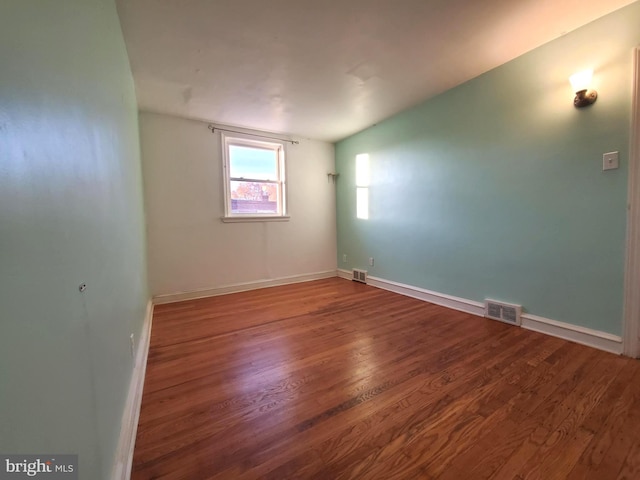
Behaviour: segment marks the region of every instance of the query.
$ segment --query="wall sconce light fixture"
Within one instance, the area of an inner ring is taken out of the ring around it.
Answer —
[[[592,70],[586,70],[573,74],[569,79],[574,91],[576,94],[574,100],[574,106],[577,108],[581,108],[593,104],[597,98],[597,91],[589,89],[593,72]]]

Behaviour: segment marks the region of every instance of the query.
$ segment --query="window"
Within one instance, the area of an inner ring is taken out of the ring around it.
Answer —
[[[286,219],[286,189],[284,165],[284,142],[258,140],[250,135],[234,136],[229,136],[223,133],[222,138],[224,165],[225,191],[225,221],[280,219]]]

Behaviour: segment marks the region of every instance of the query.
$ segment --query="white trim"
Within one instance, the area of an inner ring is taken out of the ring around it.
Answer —
[[[120,434],[111,476],[112,480],[130,480],[135,442],[140,412],[142,397],[151,333],[153,310],[153,304],[151,300],[147,304],[146,314],[138,342],[138,346],[135,357],[135,361],[122,419]]]
[[[438,305],[479,316],[484,316],[484,303],[474,301],[449,295],[443,294],[418,287],[376,277],[368,276],[366,284],[382,289],[390,291]],[[338,269],[338,277],[350,280],[352,279],[352,272],[344,269]]]
[[[522,314],[522,328],[545,334],[616,354],[622,354],[622,338],[613,334],[550,319],[530,314]]]
[[[225,217],[221,217],[222,222],[227,223],[257,222],[262,222],[285,221],[289,221],[290,216],[249,216],[251,215],[242,216],[238,215],[238,216]]]
[[[328,271],[277,278],[236,284],[225,286],[193,291],[158,295],[153,297],[153,301],[156,305],[221,295],[263,288],[317,280],[327,278],[331,278],[336,276],[336,269]]]
[[[370,285],[431,303],[478,316],[484,316],[484,303],[444,294],[409,285],[404,284],[375,277],[369,276],[367,282]]]
[[[627,234],[625,274],[624,307],[624,354],[634,358],[640,357],[640,132],[640,47],[634,50],[634,74],[632,100],[632,117],[630,139],[630,149],[628,175],[629,176],[628,187]]]
[[[233,218],[242,218],[242,215],[232,215],[231,182],[241,180],[241,177],[231,177],[230,167],[231,163],[229,146],[244,146],[269,150],[274,152],[277,157],[277,179],[268,181],[270,183],[276,183],[278,187],[277,190],[277,213],[270,215],[264,215],[264,217],[274,218],[279,217],[283,218],[287,216],[287,190],[286,173],[287,141],[274,139],[267,141],[262,138],[262,136],[238,132],[234,134],[220,130],[220,134],[222,151],[225,204],[225,215],[222,220]],[[264,182],[261,180],[245,179],[248,181]],[[261,215],[256,215],[253,217],[258,217]]]
[[[622,350],[622,338],[615,335],[530,314],[522,314],[522,328],[542,333],[616,354],[620,354]],[[375,287],[449,308],[478,316],[484,317],[484,303],[444,294],[405,284],[375,277],[368,276],[367,284]],[[351,272],[343,269],[338,269],[338,277],[351,280]]]
[[[341,278],[348,280],[352,280],[353,274],[352,276],[352,271],[343,269],[338,269],[337,271],[337,275],[340,279]]]

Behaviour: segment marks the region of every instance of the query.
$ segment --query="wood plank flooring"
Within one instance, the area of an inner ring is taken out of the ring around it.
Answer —
[[[640,479],[640,362],[337,278],[159,306],[155,308],[149,359],[133,465],[132,479],[384,479],[541,479]]]

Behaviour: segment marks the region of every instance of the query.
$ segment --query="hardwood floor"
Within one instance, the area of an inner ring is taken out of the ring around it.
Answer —
[[[338,278],[159,306],[154,311],[152,338],[134,458],[133,479],[419,479],[640,479],[640,362],[452,310]]]

